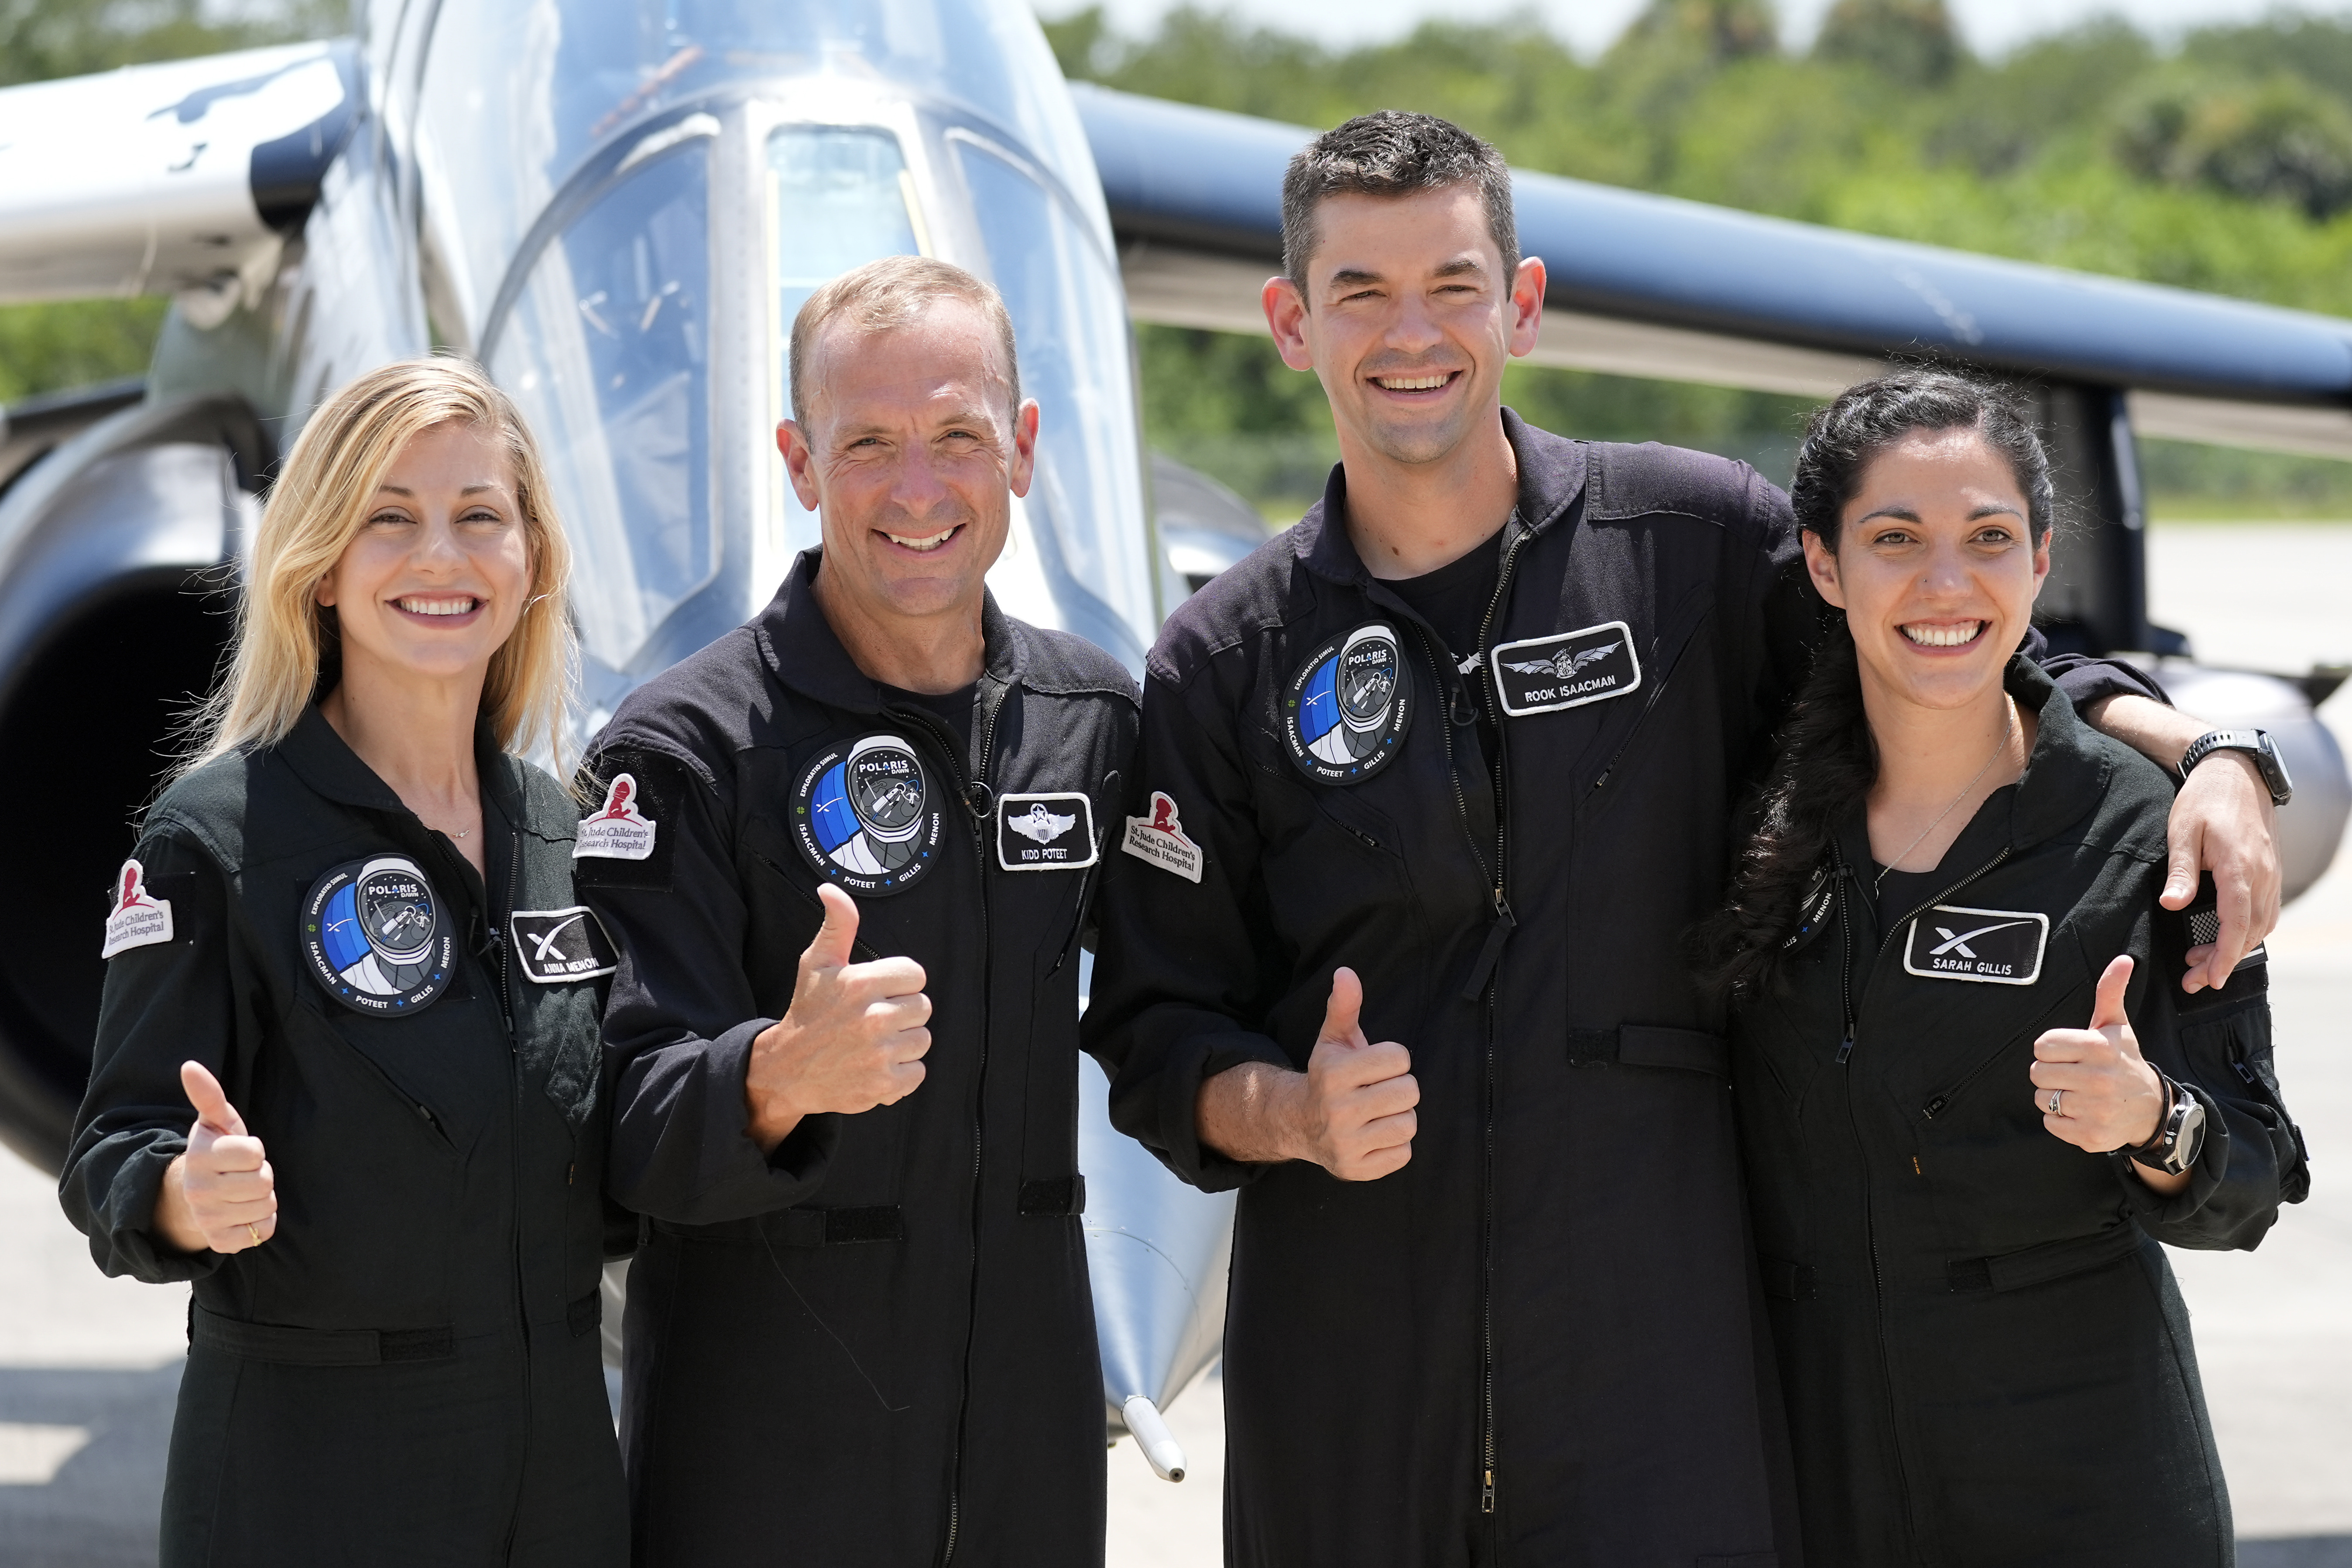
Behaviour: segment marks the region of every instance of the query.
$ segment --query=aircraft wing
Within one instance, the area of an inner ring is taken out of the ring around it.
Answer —
[[[1885,355],[1928,349],[1993,369],[2130,390],[2133,423],[2145,434],[2352,456],[2352,321],[2198,293],[1872,236],[1552,175],[1514,173],[1520,246],[1547,262],[1549,293],[1536,362],[1822,397],[1874,371]],[[1287,159],[1314,133],[1299,127],[1073,84],[1121,248],[1131,312],[1141,320],[1263,332],[1257,291],[1280,256],[1280,182]]]
[[[355,46],[346,43],[286,46],[153,65],[0,89],[0,302],[156,293],[178,293],[193,318],[215,303],[222,315],[246,292],[257,298],[278,257],[278,238],[306,216],[361,105],[362,82]]]

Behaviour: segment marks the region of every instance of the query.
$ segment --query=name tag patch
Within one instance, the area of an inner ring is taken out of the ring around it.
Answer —
[[[1046,871],[1085,868],[1096,864],[1097,854],[1089,797],[1081,792],[1010,793],[998,797],[996,843],[1000,868],[1009,871]]]
[[[617,773],[608,786],[604,800],[596,815],[579,821],[573,857],[645,862],[653,852],[657,824],[642,813],[636,804],[637,784],[632,774]]]
[[[1913,920],[1905,942],[1904,967],[1907,973],[1923,977],[2030,986],[2038,978],[2049,930],[2049,917],[2044,914],[1936,905]]]
[[[1515,716],[1561,710],[1626,695],[1639,688],[1642,675],[1629,624],[1618,620],[1574,632],[1501,644],[1492,651],[1492,668],[1504,713]]]
[[[155,899],[145,892],[143,865],[135,857],[125,862],[119,874],[116,902],[106,921],[101,959],[109,958],[130,947],[171,942],[174,936],[171,901]]]
[[[1125,852],[1197,884],[1202,881],[1202,851],[1182,830],[1176,803],[1167,793],[1155,790],[1150,797],[1150,815],[1127,819],[1121,848]]]
[[[585,905],[552,911],[516,911],[510,915],[509,928],[520,967],[526,978],[542,985],[562,984],[610,975],[617,967],[616,952],[596,917]]]

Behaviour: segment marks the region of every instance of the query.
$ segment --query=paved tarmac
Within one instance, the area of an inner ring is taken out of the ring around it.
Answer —
[[[2271,943],[2279,1058],[2287,1095],[2312,1147],[2315,1182],[2311,1200],[2289,1210],[2258,1253],[2172,1255],[2192,1310],[2204,1380],[2235,1505],[2243,1568],[2352,1568],[2352,1186],[2337,1161],[2352,1162],[2352,845],[2325,881],[2294,906]],[[156,1510],[184,1337],[185,1291],[102,1279],[58,1209],[47,1177],[0,1152],[0,1561],[19,1568],[128,1568],[154,1562]],[[2150,536],[2153,618],[2189,632],[2205,661],[2294,672],[2321,659],[2352,661],[2352,525],[2166,528]],[[1110,1453],[1110,1568],[1209,1568],[1219,1561],[1223,1456],[1222,1385],[1213,1374],[1176,1403],[1168,1416],[1192,1465],[1183,1484],[1159,1481],[1129,1441]],[[2352,689],[2324,712],[2352,751]]]

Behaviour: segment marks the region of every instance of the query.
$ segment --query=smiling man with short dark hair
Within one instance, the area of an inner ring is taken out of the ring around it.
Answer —
[[[1131,817],[1109,881],[1087,1039],[1116,1074],[1112,1118],[1200,1187],[1239,1188],[1227,1333],[1228,1562],[1257,1568],[1381,1563],[1793,1564],[1798,1549],[1760,1295],[1747,1235],[1721,1017],[1683,959],[1683,936],[1720,895],[1736,800],[1807,668],[1821,623],[1783,495],[1745,465],[1686,450],[1574,442],[1531,428],[1499,402],[1505,365],[1535,346],[1546,289],[1544,262],[1517,256],[1506,169],[1495,151],[1443,120],[1386,111],[1343,124],[1300,152],[1285,184],[1286,274],[1265,286],[1265,316],[1286,362],[1322,378],[1343,458],[1307,517],[1181,605],[1151,652]],[[2217,862],[2260,870],[2268,817],[2245,781],[2200,768],[2183,800]],[[2064,678],[2076,702],[2134,703],[2149,734],[2197,733],[2116,666],[2087,665]]]

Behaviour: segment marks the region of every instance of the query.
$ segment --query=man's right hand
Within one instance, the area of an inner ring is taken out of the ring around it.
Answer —
[[[764,1151],[772,1151],[807,1115],[828,1113],[856,1113],[898,1102],[922,1082],[931,1004],[923,990],[927,977],[919,964],[905,956],[851,963],[860,915],[852,897],[828,883],[817,890],[825,913],[822,926],[800,959],[793,996],[785,1016],[754,1039],[746,1080],[749,1133]]]
[[[1202,1140],[1232,1158],[1255,1163],[1297,1159],[1318,1164],[1340,1180],[1367,1181],[1389,1175],[1410,1161],[1419,1093],[1407,1050],[1396,1041],[1369,1043],[1360,1023],[1363,988],[1351,968],[1336,969],[1323,1024],[1304,1074],[1253,1062],[1214,1076],[1203,1083],[1197,1108]]]

